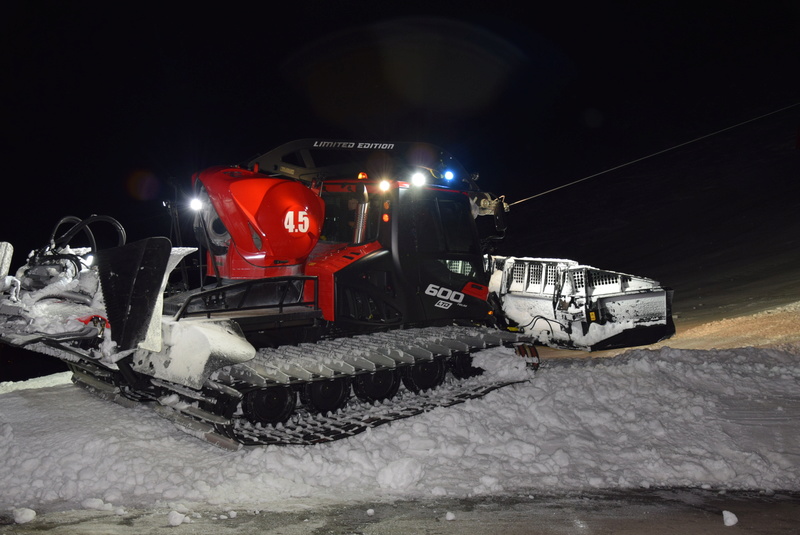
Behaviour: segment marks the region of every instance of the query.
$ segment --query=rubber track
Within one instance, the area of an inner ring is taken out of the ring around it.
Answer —
[[[120,373],[101,370],[91,362],[72,366],[76,383],[105,398],[124,404],[153,401],[157,412],[191,434],[223,448],[236,450],[243,445],[314,445],[351,437],[372,428],[443,407],[447,407],[484,396],[493,390],[528,380],[498,381],[481,375],[459,380],[449,376],[443,384],[432,390],[415,393],[403,388],[392,400],[373,404],[351,397],[347,405],[333,414],[321,415],[299,406],[287,422],[276,426],[252,423],[238,410],[231,418],[207,405],[205,410],[192,408],[198,395],[217,399],[215,405],[224,406],[230,402],[238,403],[229,394],[237,390],[242,392],[259,387],[258,380],[265,386],[294,385],[325,378],[312,373],[315,365],[351,362],[356,358],[358,366],[367,366],[356,373],[398,368],[407,368],[417,359],[410,354],[423,352],[423,360],[430,358],[448,358],[455,351],[470,353],[491,347],[529,341],[523,336],[481,327],[442,327],[392,331],[259,351],[253,362],[259,364],[262,375],[246,363],[221,369],[217,379],[226,378],[216,391],[205,389],[201,392],[153,379],[158,389],[138,391],[121,381]],[[161,406],[157,400],[169,394],[176,394],[184,404]],[[314,375],[310,380],[291,374]],[[275,382],[274,377],[282,377],[287,383]]]
[[[233,432],[236,440],[244,445],[312,445],[330,442],[351,437],[373,428],[430,411],[436,408],[453,406],[470,400],[482,397],[494,390],[525,381],[481,382],[479,378],[460,381],[450,380],[436,389],[428,392],[414,394],[406,390],[402,392],[389,402],[373,404],[353,400],[343,409],[330,416],[313,414],[301,409],[286,423],[276,427],[255,425],[245,420],[236,420]]]

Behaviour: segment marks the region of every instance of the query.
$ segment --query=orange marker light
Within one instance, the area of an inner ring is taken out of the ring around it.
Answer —
[[[358,174],[358,178],[359,180],[363,180],[368,179],[368,176],[366,172],[359,172]]]
[[[383,223],[384,222],[388,222],[390,221],[390,217],[389,214],[385,213],[382,216]]]

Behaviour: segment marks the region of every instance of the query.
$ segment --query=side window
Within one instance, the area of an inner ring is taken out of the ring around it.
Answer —
[[[413,202],[412,214],[417,252],[426,252],[431,253],[441,251],[445,249],[445,242],[438,216],[438,212],[435,199],[425,199],[427,200]]]
[[[472,253],[476,252],[475,242],[472,229],[472,218],[467,204],[444,200],[438,202],[442,226],[448,252],[468,253]]]

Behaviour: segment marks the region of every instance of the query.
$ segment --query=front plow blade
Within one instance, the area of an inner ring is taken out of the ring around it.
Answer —
[[[570,260],[535,258],[492,257],[494,270],[490,289],[497,293],[502,305],[502,313],[525,334],[533,335],[539,343],[559,348],[597,350],[653,344],[675,334],[675,328],[672,318],[672,290],[660,286],[658,282],[647,278],[585,266]]]

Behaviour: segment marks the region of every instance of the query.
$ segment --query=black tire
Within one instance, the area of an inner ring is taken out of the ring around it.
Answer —
[[[445,358],[439,357],[429,361],[423,361],[415,363],[407,372],[403,379],[403,384],[411,391],[415,393],[421,392],[433,389],[439,386],[444,382],[447,370]]]
[[[253,390],[245,394],[242,403],[243,412],[250,421],[267,425],[273,425],[286,422],[291,416],[296,408],[297,396],[292,387],[276,386],[266,388]]]
[[[401,382],[397,370],[393,369],[387,369],[368,374],[360,374],[353,379],[353,391],[359,400],[367,402],[378,402],[393,398],[398,392]]]
[[[305,384],[300,392],[300,399],[304,406],[313,412],[324,414],[336,411],[345,406],[350,397],[350,382],[349,378],[343,377],[320,381],[315,381]]]

